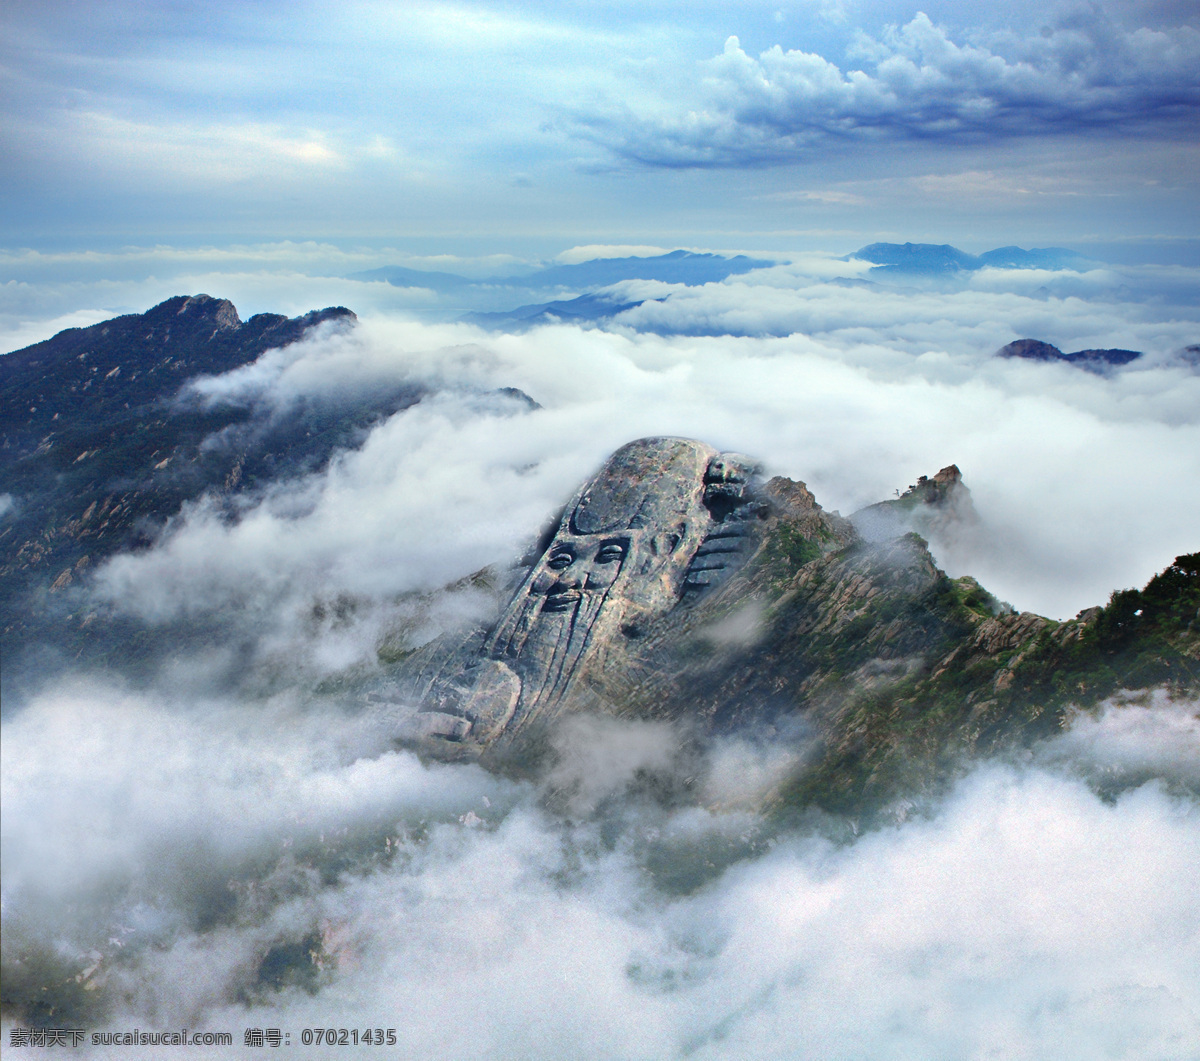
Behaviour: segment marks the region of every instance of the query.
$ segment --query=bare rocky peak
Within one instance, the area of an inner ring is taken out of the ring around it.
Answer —
[[[1127,364],[1142,357],[1141,352],[1117,348],[1106,349],[1094,348],[1065,353],[1056,346],[1040,340],[1026,338],[1013,341],[996,351],[995,356],[1003,358],[1016,358],[1049,362],[1059,361],[1074,364],[1090,371],[1102,373]]]
[[[902,493],[898,492],[896,497],[867,507],[849,517],[858,531],[867,541],[881,541],[906,533],[913,532],[945,549],[979,533],[980,521],[968,488],[957,465],[952,464],[941,469],[932,477],[922,475]]]
[[[816,501],[815,497],[803,482],[797,482],[782,476],[776,476],[769,480],[762,489],[763,496],[780,511],[797,516],[813,512],[820,511],[821,507]]]
[[[913,525],[960,531],[975,515],[961,472],[952,464],[849,520],[824,511],[805,485],[779,476],[763,483],[753,460],[684,438],[648,438],[625,445],[579,488],[489,625],[442,638],[403,654],[371,698],[398,743],[435,759],[477,758],[495,767],[533,770],[562,719],[581,712],[678,723],[687,733],[807,734],[803,762],[768,799],[783,807],[817,806],[854,815],[884,815],[890,800],[933,792],[973,755],[1057,731],[1070,707],[1140,683],[1186,679],[1200,655],[1200,633],[1186,619],[1195,612],[1200,557],[1184,557],[1145,592],[1062,623],[1010,609],[970,577],[948,578]],[[861,531],[864,513],[884,522],[871,537]]]
[[[238,329],[242,323],[234,304],[227,299],[217,299],[206,294],[186,297],[175,312],[177,317],[190,316],[210,319],[222,330]],[[177,299],[173,299],[161,305],[165,306]]]

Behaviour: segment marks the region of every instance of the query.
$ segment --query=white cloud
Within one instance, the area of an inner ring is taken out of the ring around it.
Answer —
[[[328,705],[193,703],[91,685],[48,690],[3,732],[6,993],[40,996],[39,974],[58,1000],[87,1001],[91,1028],[241,1028],[396,1027],[400,1052],[418,1058],[696,1057],[1013,1057],[1186,1056],[1200,1048],[1197,983],[1200,826],[1196,804],[1149,784],[1105,801],[1072,776],[1073,756],[1061,742],[1054,767],[980,765],[930,814],[838,845],[811,833],[779,833],[751,812],[658,804],[622,787],[634,764],[669,769],[671,748],[635,725],[624,736],[610,723],[607,803],[575,803],[570,820],[544,810],[545,788],[501,782],[470,766],[421,767],[412,756],[380,752],[379,734]],[[1142,744],[1139,734],[1111,725],[1102,749],[1087,736],[1098,722],[1077,721],[1089,758],[1122,762]],[[270,980],[264,958],[286,944],[296,949],[288,969],[316,993]]]
[[[88,327],[110,318],[114,315],[111,311],[91,309],[77,310],[47,319],[27,320],[0,317],[0,343],[6,352],[21,349],[49,338],[66,329]],[[4,291],[4,295],[12,295],[12,291]]]
[[[335,269],[364,270],[375,266],[395,265],[488,276],[528,264],[527,260],[505,253],[465,256],[450,254],[418,255],[399,247],[353,246],[316,241],[284,240],[266,243],[213,245],[186,247],[164,245],[123,247],[117,250],[75,250],[59,251],[0,248],[0,268],[35,276],[55,269],[70,270],[76,277],[89,267],[143,276],[148,272],[159,274],[177,265],[193,273],[205,268],[228,271],[270,266],[304,272]]]
[[[1039,753],[1039,761],[1075,769],[1095,783],[1110,786],[1126,786],[1150,778],[1163,778],[1200,794],[1200,705],[1193,701],[1175,701],[1163,690],[1127,695],[1105,705],[1096,714],[1081,714],[1062,735],[1046,743]]]
[[[767,194],[763,198],[769,200],[787,202],[791,201],[814,202],[836,205],[859,205],[867,201],[862,196],[852,192],[840,191],[832,189],[826,190],[820,190],[813,189],[787,191]]]
[[[599,716],[575,716],[567,719],[557,728],[551,743],[557,761],[545,780],[556,800],[574,815],[592,814],[604,800],[624,793],[639,775],[665,774],[674,771],[680,750],[682,731],[669,723],[622,720]]]
[[[574,131],[634,161],[661,166],[747,166],[814,157],[845,141],[877,144],[907,140],[975,142],[1014,137],[1160,128],[1179,132],[1200,97],[1195,71],[1200,55],[1200,32],[1186,24],[1171,30],[1123,30],[1097,12],[1075,15],[1044,36],[1002,35],[990,44],[957,44],[922,12],[876,39],[860,32],[848,58],[867,68],[843,70],[822,55],[773,46],[755,58],[745,52],[736,36],[729,37],[722,54],[702,64],[700,80],[679,77],[658,86],[659,98],[628,99],[604,108],[594,105],[577,108],[570,122]]]
[[[616,244],[590,244],[569,248],[558,255],[557,260],[565,264],[576,264],[597,259],[625,257],[651,257],[666,254],[672,249],[648,245]]]
[[[60,115],[53,127],[44,131],[22,130],[24,140],[43,139],[40,148],[48,158],[54,158],[61,145],[56,141],[67,140],[94,168],[97,180],[169,180],[192,190],[265,179],[291,185],[313,172],[334,173],[347,167],[349,155],[369,150],[361,144],[339,144],[341,137],[324,129],[291,127],[275,122],[238,121],[208,122],[194,118],[189,121],[135,119],[109,112],[73,111]]]

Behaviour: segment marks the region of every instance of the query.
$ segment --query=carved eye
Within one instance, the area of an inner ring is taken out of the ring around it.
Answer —
[[[547,562],[547,566],[554,570],[562,570],[570,566],[574,561],[574,556],[568,552],[560,552],[553,555]]]
[[[619,543],[607,543],[601,546],[595,558],[595,562],[599,564],[607,564],[619,562],[624,558],[625,552],[624,546]]]

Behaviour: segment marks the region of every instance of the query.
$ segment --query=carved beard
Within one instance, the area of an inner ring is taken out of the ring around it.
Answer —
[[[534,718],[544,706],[559,701],[596,637],[615,623],[619,623],[622,609],[608,599],[621,581],[621,569],[607,586],[601,589],[579,591],[579,600],[560,610],[547,608],[553,597],[527,593],[519,606],[503,619],[484,650],[487,657],[507,663],[522,680],[519,714],[513,723],[519,725]],[[628,558],[622,561],[622,570],[628,563]]]
[[[575,677],[606,649],[627,617],[648,618],[669,612],[680,600],[687,566],[703,540],[713,518],[703,503],[704,482],[710,463],[719,455],[710,447],[687,439],[649,438],[626,444],[575,494],[552,542],[529,574],[479,652],[498,672],[512,677],[505,694],[516,700],[499,726],[513,732],[543,712],[553,712],[570,692]],[[625,548],[618,568],[609,575],[604,548],[621,542]]]

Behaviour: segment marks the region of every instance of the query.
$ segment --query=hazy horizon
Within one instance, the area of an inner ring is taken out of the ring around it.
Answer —
[[[230,505],[192,499],[136,550],[92,559],[57,600],[155,640],[146,668],[38,654],[2,719],[4,1028],[65,1020],[89,1030],[231,1030],[235,1046],[191,1053],[216,1060],[264,1053],[241,1045],[244,1028],[306,1029],[395,1027],[403,1056],[475,1058],[1063,1059],[1200,1057],[1200,702],[1127,691],[1013,753],[958,762],[941,795],[896,801],[880,828],[826,814],[782,824],[762,806],[811,750],[802,710],[778,733],[748,728],[701,739],[685,725],[575,715],[529,777],[504,777],[471,765],[424,762],[396,746],[389,716],[347,691],[387,678],[381,645],[399,627],[427,638],[490,615],[488,594],[445,587],[520,555],[549,515],[622,443],[647,435],[693,436],[809,485],[822,505],[848,515],[956,462],[980,517],[970,534],[931,543],[949,575],[971,574],[1014,607],[1065,620],[1200,547],[1200,23],[1193,0],[1005,0],[985,6],[896,0],[589,3],[353,0],[349,3],[9,0],[0,11],[0,351],[199,292],[233,301],[242,318],[344,305],[359,315],[232,371],[179,381],[190,402],[228,403],[257,425],[307,404],[335,409],[409,387],[422,400],[377,419],[320,467],[244,488]],[[487,329],[462,315],[583,294],[567,285],[534,292],[502,277],[609,256],[650,256],[679,248],[775,263],[704,285],[627,278],[596,295],[626,309],[602,320]],[[1088,260],[1065,267],[987,268],[934,278],[878,274],[849,254],[872,242],[1070,248]],[[1111,371],[993,356],[1016,338],[1143,353]],[[351,278],[384,265],[502,280],[467,291]],[[0,535],[26,502],[16,485],[0,483]],[[150,1056],[85,1046],[79,1056]],[[518,387],[537,405],[496,397]],[[173,642],[190,621],[205,636]]]
[[[0,246],[85,249],[109,243],[394,239],[414,253],[513,253],[546,258],[575,243],[626,243],[782,250],[848,250],[878,239],[956,244],[971,250],[1034,239],[1038,244],[1195,240],[1200,38],[1194,6],[1182,0],[1129,0],[1119,5],[1011,0],[972,9],[944,0],[798,0],[740,5],[607,2],[587,5],[429,0],[402,6],[374,0],[343,4],[115,2],[98,5],[13,0],[1,14],[0,73],[6,120]]]

